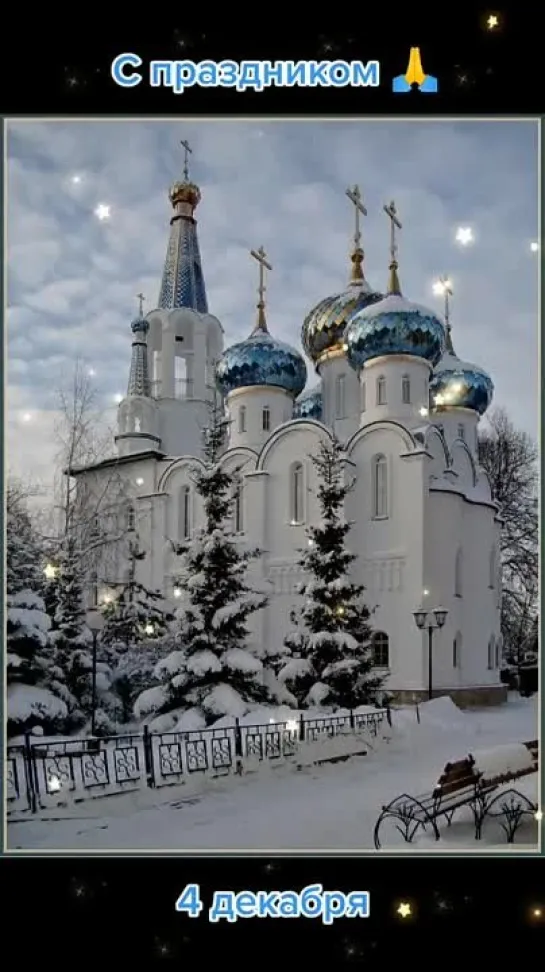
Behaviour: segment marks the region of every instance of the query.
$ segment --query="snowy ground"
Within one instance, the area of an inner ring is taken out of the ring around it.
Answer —
[[[447,761],[464,757],[470,752],[504,743],[530,741],[538,736],[537,698],[527,700],[514,696],[505,707],[461,713],[449,700],[439,699],[421,706],[421,723],[417,724],[414,709],[395,712],[393,738],[363,757],[353,757],[345,763],[296,770],[292,767],[269,768],[245,777],[203,781],[197,792],[178,786],[101,798],[67,810],[13,822],[8,825],[9,850],[158,850],[199,852],[226,851],[358,851],[373,849],[373,829],[382,805],[405,791],[416,795],[432,788]],[[505,838],[495,822],[486,823],[482,841],[475,842],[469,816],[461,810],[450,828],[443,828],[439,845],[425,837],[408,846],[391,831],[384,832],[383,849],[481,850],[506,849]],[[538,823],[530,821],[517,832],[517,850],[537,850]],[[517,788],[537,800],[538,773],[520,781]]]

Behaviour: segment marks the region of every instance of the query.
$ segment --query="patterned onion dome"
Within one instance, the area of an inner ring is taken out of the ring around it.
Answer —
[[[323,411],[323,400],[321,388],[317,386],[304,392],[297,400],[294,405],[294,418],[309,418],[318,421],[322,421]]]
[[[488,374],[479,366],[460,360],[453,351],[447,351],[435,368],[430,383],[430,399],[432,408],[455,407],[470,409],[482,416],[486,411],[492,402],[494,391],[494,385]]]
[[[297,397],[305,387],[307,378],[307,368],[302,355],[294,348],[273,338],[267,330],[258,326],[245,341],[236,344],[227,349],[219,360],[216,371],[216,378],[219,390],[225,395],[237,389],[258,386],[269,386],[278,387]]]
[[[383,300],[367,307],[352,317],[345,334],[345,342],[349,361],[354,368],[360,370],[367,361],[386,355],[404,354],[422,358],[434,365],[438,363],[445,351],[445,330],[442,322],[431,310],[408,301],[398,292],[390,292]]]
[[[324,353],[338,347],[343,347],[346,328],[354,315],[368,306],[381,300],[383,295],[374,291],[365,279],[351,284],[345,292],[325,298],[308,314],[303,323],[301,341],[306,354],[316,364]]]

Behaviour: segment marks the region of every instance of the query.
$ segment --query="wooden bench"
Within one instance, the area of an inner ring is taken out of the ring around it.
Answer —
[[[436,840],[440,839],[438,821],[445,818],[449,827],[456,811],[463,807],[469,807],[472,813],[475,827],[475,839],[481,839],[483,824],[487,816],[500,819],[508,842],[513,844],[516,832],[525,816],[536,814],[537,805],[527,797],[514,788],[500,789],[506,784],[538,771],[539,750],[538,741],[523,743],[531,755],[531,763],[522,769],[512,772],[487,776],[478,770],[472,755],[456,762],[447,763],[433,790],[417,796],[402,794],[382,808],[374,829],[374,842],[376,850],[381,848],[380,831],[385,820],[390,819],[396,821],[396,828],[406,842],[411,843],[419,830],[430,829]]]

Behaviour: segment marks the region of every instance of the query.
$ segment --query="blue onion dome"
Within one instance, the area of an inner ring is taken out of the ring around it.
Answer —
[[[408,300],[402,296],[397,271],[398,264],[394,258],[390,265],[390,278],[387,296],[379,302],[365,308],[353,316],[346,330],[345,341],[348,360],[356,370],[360,370],[366,362],[381,356],[403,354],[424,359],[435,365],[441,358],[445,349],[445,331],[442,321],[430,310]]]
[[[369,305],[381,300],[383,295],[374,291],[365,278],[362,267],[364,256],[363,250],[357,246],[351,256],[352,266],[351,280],[347,290],[323,299],[306,317],[303,324],[301,337],[303,348],[310,359],[317,365],[327,353],[337,350],[344,350],[344,337],[346,328],[353,316]]]
[[[294,418],[309,418],[318,421],[322,421],[323,413],[323,398],[320,386],[315,387],[304,391],[296,401],[294,405]]]
[[[247,339],[228,348],[220,358],[216,370],[216,381],[219,389],[223,395],[228,395],[232,391],[246,387],[269,386],[281,388],[296,398],[304,389],[307,379],[307,369],[303,356],[294,348],[272,337],[268,330],[264,313],[264,306],[261,301],[258,307],[258,323]]]
[[[494,391],[494,385],[489,375],[480,367],[471,363],[463,361],[455,354],[451,339],[450,327],[447,323],[447,350],[435,368],[430,383],[430,404],[433,409],[438,410],[445,408],[463,408],[472,410],[480,415],[484,414],[492,402]]]

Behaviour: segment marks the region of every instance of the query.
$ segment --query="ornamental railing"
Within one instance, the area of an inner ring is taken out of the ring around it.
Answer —
[[[231,726],[188,731],[157,733],[144,728],[143,732],[113,736],[42,741],[28,733],[21,744],[8,745],[6,757],[6,790],[8,815],[18,812],[34,812],[98,797],[142,789],[184,784],[195,778],[234,775],[253,771],[262,764],[281,763],[320,762],[320,757],[343,758],[356,751],[364,739],[371,743],[382,736],[391,719],[389,709],[379,709],[364,713],[353,712],[317,718],[301,716],[297,719],[265,724],[241,725],[239,719]]]

